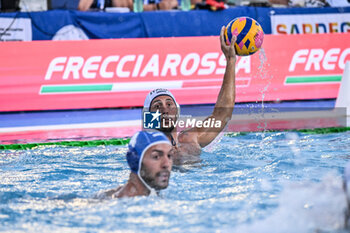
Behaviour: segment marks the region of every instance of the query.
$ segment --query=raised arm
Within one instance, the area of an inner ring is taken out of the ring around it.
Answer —
[[[236,38],[237,37],[233,36],[230,45],[226,45],[224,38],[224,32],[225,28],[224,25],[221,29],[220,36],[221,49],[226,58],[227,62],[224,76],[222,85],[212,114],[207,119],[212,118],[221,121],[221,128],[200,128],[192,129],[197,131],[198,138],[198,142],[201,147],[204,147],[214,140],[217,136],[225,127],[227,123],[231,118],[235,102],[236,87],[235,82],[235,73],[236,55],[234,47],[234,43],[236,42]]]

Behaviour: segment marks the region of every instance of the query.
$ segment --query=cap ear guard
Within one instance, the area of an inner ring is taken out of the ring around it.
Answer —
[[[176,115],[178,119],[180,115],[180,105],[175,101],[174,101],[176,105],[177,109],[177,114]]]
[[[127,161],[128,164],[132,172],[136,173],[137,174],[139,166],[139,157],[137,152],[134,148],[130,148],[129,146],[129,149],[126,155]]]

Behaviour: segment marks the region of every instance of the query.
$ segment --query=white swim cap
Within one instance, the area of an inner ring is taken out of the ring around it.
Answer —
[[[149,112],[151,105],[152,102],[156,97],[164,95],[169,96],[172,98],[177,107],[178,111],[177,110],[177,115],[181,114],[180,113],[180,107],[178,103],[177,103],[175,98],[173,95],[168,89],[158,88],[159,89],[155,89],[150,92],[149,93],[146,97],[144,102],[143,111],[144,112]]]

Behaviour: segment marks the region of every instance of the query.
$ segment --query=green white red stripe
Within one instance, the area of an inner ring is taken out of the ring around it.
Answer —
[[[142,91],[148,91],[156,88],[179,89],[201,89],[216,88],[220,88],[223,79],[200,79],[198,80],[184,80],[178,81],[142,82],[130,82],[112,83],[80,84],[69,84],[47,85],[42,85],[40,90],[40,94],[59,94],[82,93],[105,92],[119,92]],[[236,78],[236,87],[248,87],[252,78],[246,77],[242,78]]]
[[[287,76],[285,80],[285,85],[298,84],[325,84],[329,83],[340,82],[342,77],[342,75],[341,74],[337,74],[335,75],[328,75],[302,76]]]

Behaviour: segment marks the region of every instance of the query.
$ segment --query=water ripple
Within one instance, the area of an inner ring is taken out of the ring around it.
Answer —
[[[24,151],[0,151],[0,231],[37,232],[37,228],[44,232],[164,232],[282,232],[275,229],[294,229],[294,222],[297,222],[298,232],[311,232],[315,229],[328,230],[332,232],[341,232],[340,218],[344,202],[340,181],[345,164],[350,160],[350,132],[322,135],[313,135],[287,132],[277,133],[253,133],[241,136],[231,137],[224,136],[202,154],[200,163],[174,167],[169,187],[161,193],[161,197],[139,197],[119,200],[115,199],[100,200],[92,198],[100,191],[113,188],[126,182],[130,172],[125,159],[126,146],[105,146],[78,148],[53,146],[36,148]],[[307,216],[310,209],[315,209],[324,214]],[[312,226],[305,221],[300,220],[301,216],[310,221]],[[332,219],[326,212],[332,213]],[[275,228],[282,221],[280,228]],[[317,217],[322,222],[316,222]],[[320,197],[315,199],[313,195]]]

